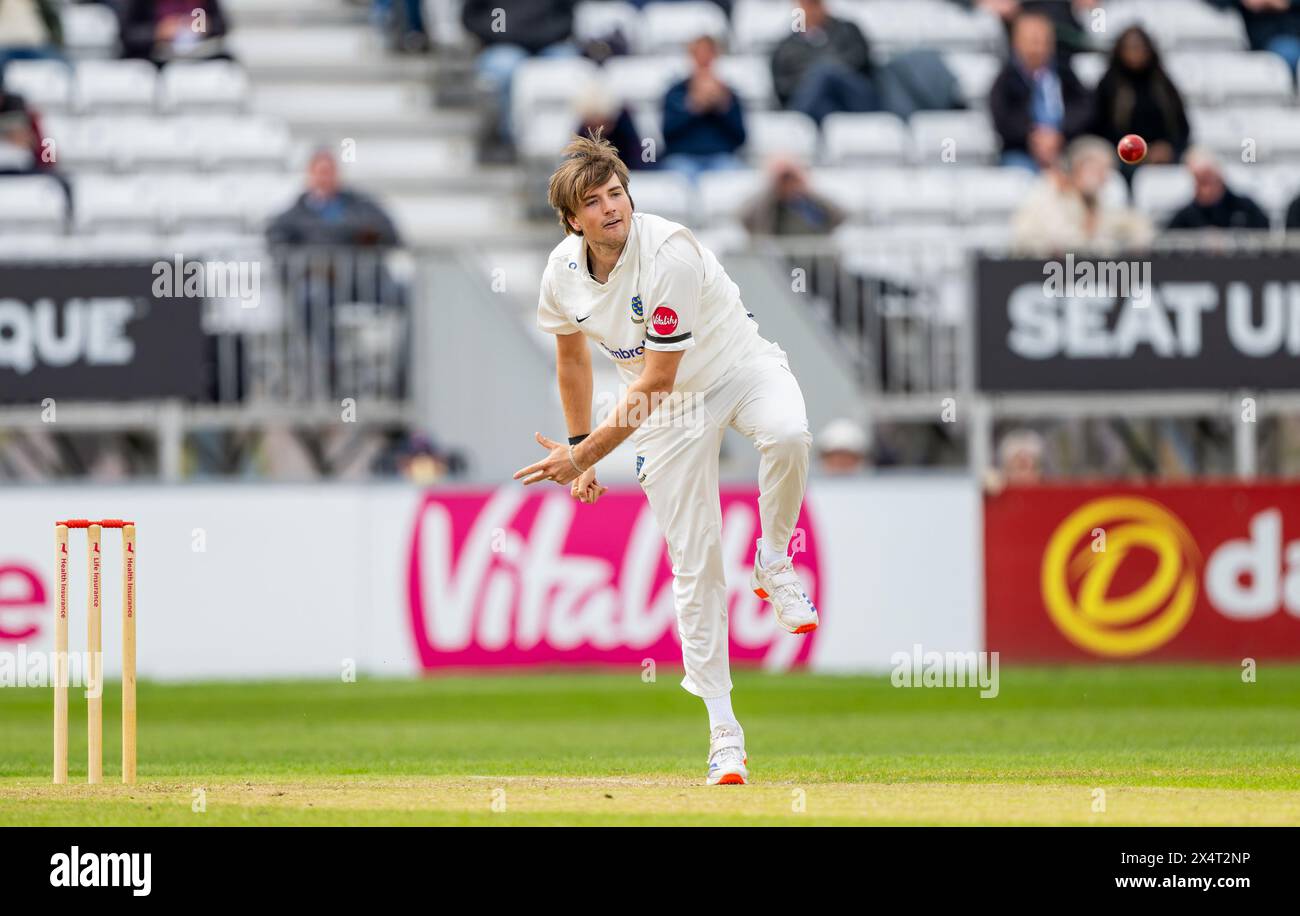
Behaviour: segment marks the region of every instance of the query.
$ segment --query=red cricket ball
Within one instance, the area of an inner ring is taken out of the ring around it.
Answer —
[[[1122,160],[1129,164],[1136,164],[1142,161],[1147,154],[1148,148],[1146,141],[1140,136],[1135,134],[1128,134],[1121,138],[1117,145],[1117,153]]]

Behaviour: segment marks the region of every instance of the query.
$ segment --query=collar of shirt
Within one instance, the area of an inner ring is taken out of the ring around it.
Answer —
[[[604,284],[599,281],[590,273],[588,246],[584,236],[582,240],[580,251],[579,266],[585,280],[598,287],[603,287],[613,280],[624,264],[634,244],[637,231],[635,213],[629,220],[629,230],[622,251]]]

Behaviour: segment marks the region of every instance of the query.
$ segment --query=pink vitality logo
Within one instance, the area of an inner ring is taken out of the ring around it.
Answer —
[[[542,493],[508,486],[495,491],[428,493],[419,508],[412,535],[408,574],[411,632],[423,668],[549,664],[640,664],[644,658],[677,665],[681,659],[670,562],[664,540],[641,491],[609,491],[595,506],[579,505],[565,492]],[[760,535],[756,488],[724,488],[721,495],[722,535],[731,662],[780,670],[806,664],[817,632],[795,638],[778,627],[771,607],[748,588],[755,541]],[[798,523],[803,548],[793,557],[811,599],[818,603],[820,578],[814,529],[805,504]]]

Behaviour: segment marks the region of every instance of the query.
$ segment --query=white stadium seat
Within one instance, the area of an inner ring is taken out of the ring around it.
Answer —
[[[514,71],[511,94],[512,124],[522,124],[529,117],[541,111],[571,110],[572,101],[578,90],[596,80],[600,69],[591,61],[581,58],[531,58],[522,62]]]
[[[818,131],[816,123],[808,116],[800,112],[770,112],[761,111],[750,113],[747,119],[747,141],[745,150],[750,161],[758,165],[767,156],[774,153],[786,153],[796,155],[808,162],[815,161],[818,144]]]
[[[718,74],[740,98],[747,108],[775,108],[776,102],[770,63],[767,58],[757,55],[730,55],[719,58],[715,65]]]
[[[687,2],[651,3],[644,7],[642,13],[643,47],[648,52],[680,50],[690,41],[702,35],[711,35],[719,39],[725,49],[729,28],[727,17],[720,7],[707,0],[687,0]]]
[[[1004,31],[1000,21],[994,16],[982,13],[972,13],[944,0],[874,0],[845,7],[844,14],[859,25],[875,48],[896,51],[918,46],[941,50],[999,51],[1005,43]]]
[[[603,0],[599,2],[585,0],[576,6],[574,14],[574,36],[581,40],[603,39],[618,31],[629,43],[629,50],[634,53],[639,50],[640,28],[640,11],[631,4],[620,0]]]
[[[61,61],[49,60],[16,60],[10,62],[4,67],[3,84],[7,92],[23,97],[26,102],[42,112],[56,113],[68,110],[72,106],[73,78],[71,68]]]
[[[1190,103],[1217,106],[1237,104],[1291,104],[1294,97],[1291,75],[1281,58],[1270,52],[1183,52],[1169,55],[1166,62],[1170,75],[1184,96]]]
[[[112,61],[83,61],[76,67],[75,78],[77,109],[83,112],[94,112],[100,109],[126,109],[150,111],[154,108],[157,96],[157,69],[152,63],[142,60],[116,60]]]
[[[993,161],[999,149],[999,143],[988,114],[981,111],[919,111],[912,115],[910,122],[915,145],[914,150],[915,160],[922,165],[977,165]]]
[[[1095,89],[1104,74],[1109,66],[1109,60],[1107,55],[1097,52],[1080,52],[1073,55],[1069,62],[1074,74],[1086,88]]]
[[[991,167],[960,170],[954,173],[957,184],[957,198],[962,220],[974,223],[1007,220],[1019,209],[1029,191],[1038,179],[1023,168],[1011,168]]]
[[[599,80],[617,99],[631,106],[646,104],[661,106],[664,95],[669,87],[689,74],[688,60],[680,54],[668,55],[645,55],[616,57],[609,60],[604,66]]]
[[[63,189],[53,177],[40,175],[0,176],[0,212],[3,216],[6,229],[36,230],[54,232],[60,231],[64,228],[67,215],[67,198]]]
[[[65,50],[79,58],[92,57],[107,57],[115,54],[119,43],[119,22],[112,8],[107,5],[95,4],[62,4],[61,17]]]
[[[695,193],[689,180],[679,173],[664,171],[631,171],[629,190],[637,208],[675,221],[687,223],[693,222],[692,199]]]
[[[788,0],[736,0],[732,11],[733,37],[732,47],[736,52],[767,54],[784,38],[793,31],[795,6]]]
[[[174,174],[159,178],[160,222],[170,230],[201,229],[207,231],[222,230],[237,234],[245,224],[245,210],[239,176],[231,174],[216,175],[198,174]]]
[[[828,164],[835,166],[874,165],[902,165],[910,155],[912,139],[906,123],[896,115],[885,112],[867,113],[833,113],[823,121],[822,132]]]
[[[159,181],[155,176],[135,176],[82,174],[74,179],[75,222],[80,231],[126,229],[138,231],[155,231],[159,221],[160,204]]]
[[[1242,18],[1235,10],[1219,10],[1198,0],[1110,0],[1105,5],[1102,14],[1094,20],[1101,28],[1088,28],[1098,48],[1109,49],[1120,34],[1132,25],[1140,25],[1149,33],[1161,51],[1210,50],[1240,50],[1249,46]]]
[[[181,112],[211,108],[242,109],[247,102],[249,90],[248,77],[241,66],[229,61],[206,61],[202,62],[172,62],[161,72],[160,105],[164,111]]]
[[[1192,200],[1194,188],[1192,178],[1184,167],[1173,165],[1150,165],[1139,168],[1135,173],[1133,183],[1133,194],[1135,206],[1158,223],[1163,223],[1176,210],[1184,206]]]
[[[279,120],[261,117],[220,116],[176,118],[179,129],[193,137],[199,167],[211,169],[237,167],[246,168],[255,167],[271,169],[283,169],[288,163],[291,151],[291,138],[287,126]]]
[[[994,54],[978,52],[946,52],[943,56],[945,64],[955,77],[966,102],[972,108],[984,108],[987,104],[987,98],[991,87],[1002,67],[1002,60]]]
[[[745,206],[763,190],[767,180],[764,172],[759,169],[743,170],[723,170],[707,172],[700,176],[698,188],[701,216],[705,224],[712,226],[738,221]]]

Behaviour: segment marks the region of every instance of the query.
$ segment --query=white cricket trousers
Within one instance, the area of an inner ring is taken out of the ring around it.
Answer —
[[[783,350],[767,341],[754,357],[746,358],[705,391],[687,396],[670,412],[662,408],[634,433],[640,480],[658,524],[666,538],[674,577],[673,587],[685,672],[681,687],[702,698],[722,697],[732,689],[729,664],[727,608],[719,488],[719,454],[727,425],[750,439],[760,452],[759,503],[762,536],[770,547],[784,553],[794,532],[805,491],[812,439],[808,426],[804,398]],[[677,423],[667,414],[688,419]]]

